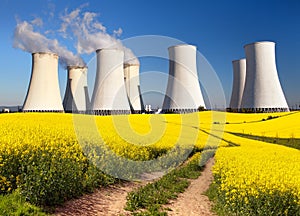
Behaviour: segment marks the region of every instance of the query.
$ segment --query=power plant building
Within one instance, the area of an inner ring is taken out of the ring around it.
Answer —
[[[130,108],[125,86],[124,77],[123,67],[124,61],[124,51],[117,49],[100,49],[96,51],[97,55],[97,63],[96,76],[93,94],[92,99],[92,109],[94,114],[99,115],[122,114],[130,114]]]
[[[24,112],[63,112],[63,107],[60,92],[58,76],[58,55],[53,53],[47,53],[40,52],[32,54],[32,69],[30,82],[26,97],[24,102],[23,109]]]
[[[253,112],[272,112],[289,111],[288,105],[285,98],[278,76],[276,65],[275,52],[275,42],[264,41],[249,44],[244,46],[246,57],[246,75],[245,86],[244,90],[241,104],[241,108],[246,111]]]
[[[169,73],[168,82],[167,86],[166,93],[163,104],[162,112],[166,113],[170,112],[175,113],[185,113],[196,112],[200,106],[205,108],[205,105],[201,91],[197,73],[196,56],[197,51],[195,46],[191,45],[184,44],[180,45],[174,46],[168,48],[169,54]]]
[[[144,107],[140,88],[139,72],[140,66],[139,64],[135,64],[125,63],[124,66],[124,79],[126,90],[130,105],[131,109],[131,113],[141,113],[144,111]]]
[[[231,111],[239,111],[241,107],[241,103],[243,95],[245,83],[246,73],[246,59],[238,59],[240,60],[236,60],[232,61],[233,69],[233,82],[232,93],[229,108],[230,106]]]
[[[68,72],[68,77],[66,89],[63,104],[65,111],[65,112],[78,113],[86,113],[91,109],[88,91],[87,78],[87,67],[72,66],[68,66],[67,68]]]
[[[30,81],[23,107],[23,112],[56,112],[91,113],[98,115],[141,113],[145,111],[141,93],[139,75],[140,65],[136,63],[124,63],[124,51],[120,49],[96,49],[97,62],[95,83],[91,102],[89,99],[87,79],[87,67],[73,66],[68,66],[68,79],[63,104],[61,99],[58,76],[58,54],[47,52],[32,53],[32,68]],[[276,66],[275,43],[268,41],[250,43],[244,46],[246,58],[232,61],[233,69],[233,87],[229,107],[232,112],[281,112],[290,111],[280,83]],[[169,47],[169,73],[167,86],[162,108],[162,113],[186,113],[197,112],[200,107],[206,108],[200,86],[197,70],[197,49],[194,45],[182,44]]]

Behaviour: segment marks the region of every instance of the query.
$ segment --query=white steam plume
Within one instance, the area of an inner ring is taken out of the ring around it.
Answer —
[[[52,52],[58,54],[59,56],[60,63],[65,67],[70,65],[75,66],[85,66],[83,59],[79,55],[75,55],[65,47],[61,46],[56,39],[53,40],[49,39],[41,33],[34,31],[34,25],[41,26],[43,23],[41,19],[37,18],[30,23],[26,21],[18,22],[14,32],[14,36],[13,47],[18,48],[31,53],[40,52]]]
[[[97,49],[110,48],[114,48],[124,50],[125,55],[124,62],[132,64],[139,64],[139,60],[137,58],[130,49],[124,46],[120,40],[115,37],[122,34],[122,29],[114,30],[112,36],[106,32],[106,27],[101,24],[97,19],[98,14],[91,12],[81,12],[81,8],[77,8],[69,13],[65,12],[65,15],[61,17],[62,21],[60,31],[63,36],[72,35],[67,33],[69,29],[75,35],[77,39],[77,43],[76,48],[78,53],[83,54],[89,54],[96,51]]]

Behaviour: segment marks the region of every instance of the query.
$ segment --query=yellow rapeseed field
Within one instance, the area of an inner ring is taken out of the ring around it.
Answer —
[[[47,198],[56,196],[58,190],[65,192],[60,195],[63,199],[77,195],[70,192],[79,188],[86,188],[97,175],[91,161],[98,167],[97,172],[105,171],[114,176],[129,179],[139,178],[132,172],[155,171],[162,169],[167,166],[172,168],[182,162],[193,149],[200,150],[219,147],[215,157],[216,163],[213,169],[220,200],[229,211],[244,214],[255,215],[273,209],[287,215],[300,211],[300,150],[240,137],[233,133],[249,134],[259,136],[283,138],[300,138],[300,113],[295,112],[287,113],[241,114],[218,112],[201,112],[191,114],[104,116],[76,115],[57,113],[27,113],[5,114],[0,115],[0,193],[6,193],[20,187],[33,202],[39,203],[56,202]],[[103,174],[101,182],[108,178]],[[44,200],[37,200],[41,195]],[[38,194],[35,198],[32,194]]]
[[[79,178],[83,179],[88,178],[87,174],[88,158],[96,163],[103,162],[103,164],[97,164],[101,168],[105,167],[111,174],[116,171],[116,166],[126,172],[126,167],[130,161],[146,161],[154,159],[170,152],[169,157],[163,158],[158,164],[161,168],[167,160],[169,167],[175,166],[178,162],[177,157],[185,158],[185,151],[190,152],[195,148],[202,149],[207,145],[212,147],[220,142],[210,142],[209,134],[199,130],[199,124],[198,114],[182,115],[138,115],[116,116],[104,116],[76,115],[57,113],[18,113],[14,114],[0,114],[0,193],[6,193],[18,187],[25,182],[31,180],[37,182],[36,175],[43,184],[49,184],[49,188],[53,187],[53,181],[55,173],[60,172],[58,168],[64,169],[59,163],[65,163],[65,170],[73,170],[74,174],[66,173],[66,177]],[[66,188],[64,180],[57,182],[62,188]],[[24,173],[32,174],[34,179],[30,179]],[[32,185],[25,185],[26,188],[32,188]],[[134,178],[133,176],[124,176],[119,177]],[[110,158],[113,165],[109,166]],[[97,152],[99,146],[103,147]],[[70,187],[74,186],[69,181]],[[224,141],[223,146],[228,145]],[[146,168],[140,166],[141,170]]]
[[[256,114],[228,114],[226,120],[229,124],[226,125],[226,130],[233,132],[250,134],[260,136],[274,137],[287,138],[300,138],[300,129],[299,125],[300,121],[300,112],[291,112],[289,113],[278,113]],[[281,118],[276,118],[271,120],[261,121],[263,119],[267,119],[269,115],[274,117],[278,116]],[[240,124],[232,124],[234,123],[242,123]]]
[[[279,113],[270,115],[277,116],[282,115],[282,117],[269,120],[262,120],[267,118],[266,114],[227,114],[225,132],[223,138],[231,141],[241,146],[233,148],[218,148],[215,158],[216,162],[213,171],[215,178],[215,182],[218,186],[218,199],[223,206],[231,212],[241,215],[300,215],[300,151],[296,149],[255,140],[243,138],[230,133],[246,133],[259,136],[268,136],[273,137],[277,136],[299,138],[299,134],[300,113]]]

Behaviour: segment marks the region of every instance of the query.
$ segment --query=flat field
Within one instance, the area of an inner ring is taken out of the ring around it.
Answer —
[[[300,112],[283,113],[241,114],[207,111],[198,113],[188,114],[105,116],[76,115],[57,113],[28,113],[0,114],[0,194],[6,195],[16,190],[20,191],[30,203],[45,206],[60,204],[69,199],[90,191],[94,188],[115,183],[116,179],[139,180],[143,174],[153,172],[168,172],[184,162],[192,153],[207,149],[216,149],[215,164],[213,168],[214,180],[211,191],[216,195],[212,196],[217,210],[221,205],[226,214],[253,215],[271,215],[276,212],[280,215],[300,215],[300,154],[299,150],[300,142]]]

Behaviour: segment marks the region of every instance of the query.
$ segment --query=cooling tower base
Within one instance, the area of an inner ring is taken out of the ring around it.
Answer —
[[[99,115],[103,116],[108,115],[126,115],[131,113],[130,110],[94,110],[93,113],[95,115]]]
[[[231,112],[235,112],[248,113],[266,113],[283,112],[288,112],[290,111],[289,108],[244,108],[240,109],[231,109]]]
[[[24,113],[31,112],[43,112],[58,113],[62,113],[65,111],[61,110],[23,110]]]
[[[133,110],[132,112],[131,110],[131,114],[141,114],[145,111],[137,110]]]
[[[161,113],[166,113],[167,115],[167,113],[182,114],[189,113],[198,112],[198,110],[196,109],[165,109],[161,111],[163,112]]]
[[[73,110],[65,110],[65,113],[82,114],[91,114],[91,111],[89,111],[83,110],[85,111],[81,110],[83,111]]]

